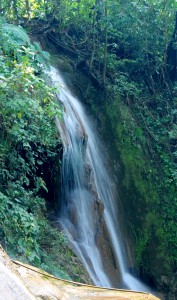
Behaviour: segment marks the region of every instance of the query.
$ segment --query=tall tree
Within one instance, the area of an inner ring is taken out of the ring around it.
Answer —
[[[107,62],[107,55],[108,39],[108,0],[104,0],[104,13],[105,23],[104,36],[105,34],[104,41],[104,54],[103,71],[103,83],[105,87],[106,84],[106,78]]]
[[[26,11],[28,16],[28,19],[30,19],[30,4],[29,0],[25,0],[26,7]]]

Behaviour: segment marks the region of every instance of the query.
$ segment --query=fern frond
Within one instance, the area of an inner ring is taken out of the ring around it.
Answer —
[[[38,42],[34,42],[33,45],[36,52],[41,52],[42,50],[42,49],[39,43]]]
[[[27,34],[23,28],[18,26],[16,26],[12,24],[11,24],[6,23],[2,24],[2,31],[5,33],[10,35],[17,43],[21,45],[24,44],[29,44],[30,42],[30,40]]]
[[[47,52],[42,50],[42,48],[40,44],[36,42],[34,42],[31,46],[31,50],[37,55],[42,57],[40,58],[46,60],[44,61],[49,61],[50,57],[50,54]]]
[[[47,61],[51,60],[50,59],[50,54],[48,52],[44,51],[43,51],[39,54]]]

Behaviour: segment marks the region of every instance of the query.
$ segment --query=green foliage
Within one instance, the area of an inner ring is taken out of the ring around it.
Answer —
[[[62,232],[59,232],[57,228],[52,228],[49,223],[45,222],[40,231],[40,245],[44,251],[41,255],[42,260],[42,264],[38,266],[42,267],[42,269],[47,271],[58,277],[76,281],[81,282],[88,282],[89,279],[87,277],[79,259],[76,258],[72,251],[68,246],[68,242],[66,238]]]
[[[173,31],[173,22],[177,5],[173,0],[167,1],[162,0],[158,1],[146,1],[141,2],[137,0],[124,2],[109,0],[105,1],[99,0],[78,1],[64,0],[57,2],[53,0],[45,1],[25,0],[11,2],[7,1],[1,1],[1,9],[5,17],[20,24],[26,24],[27,28],[40,33],[51,32],[54,30],[56,34],[50,36],[58,43],[63,44],[78,54],[78,59],[85,59],[89,61],[89,67],[100,80],[102,80],[104,66],[106,61],[109,78],[114,85],[118,87],[117,77],[123,75],[127,76],[127,68],[129,68],[129,72],[130,79],[135,78],[141,81],[142,77],[147,77],[149,87],[154,89],[153,76],[164,76],[167,54],[167,50]],[[111,81],[107,77],[107,84]]]
[[[55,89],[47,85],[47,68],[49,64],[49,54],[42,50],[41,46],[36,42],[31,44],[28,36],[22,28],[6,23],[1,18],[0,29],[0,38],[3,42],[0,47],[0,160],[0,241],[10,255],[15,258],[42,268],[57,276],[64,278],[84,281],[84,271],[70,249],[64,235],[57,229],[53,228],[51,224],[47,219],[46,201],[49,183],[45,173],[55,176],[54,169],[51,164],[55,165],[56,172],[59,174],[60,170],[60,163],[59,158],[61,145],[55,123],[56,117],[60,118],[62,114],[62,110],[55,96]],[[73,259],[72,268],[70,268],[70,260]]]
[[[169,134],[169,128],[172,127],[170,137],[174,142],[175,130],[175,126],[173,117],[174,109],[165,111],[164,107],[169,104],[165,102],[166,98],[162,94],[154,96],[158,103],[158,107],[164,109],[152,110],[148,109],[146,101],[151,101],[145,98],[141,99],[141,93],[133,95],[134,99],[127,97],[122,99],[122,91],[110,91],[112,97],[101,105],[93,99],[101,97],[98,92],[93,89],[88,92],[89,96],[88,100],[101,125],[101,130],[105,137],[107,144],[110,145],[110,154],[111,158],[115,163],[115,168],[114,172],[119,176],[118,180],[124,207],[126,214],[125,218],[129,233],[133,236],[133,240],[135,244],[135,258],[137,268],[141,268],[142,273],[158,279],[160,281],[161,274],[167,274],[170,278],[174,273],[177,261],[176,218],[176,167],[173,160],[173,156],[167,145],[170,145]],[[126,92],[132,93],[130,85],[130,91],[126,85]],[[118,162],[118,170],[116,170],[116,162]],[[159,117],[163,110],[163,116]],[[129,81],[132,86],[134,82]]]
[[[169,142],[168,136],[169,124],[169,109],[168,112],[168,119],[165,113],[163,118],[158,118],[158,111],[156,111],[156,119],[147,108],[140,112],[140,104],[137,100],[136,114],[133,107],[127,107],[125,103],[121,103],[120,98],[116,97],[111,103],[111,107],[108,103],[106,110],[114,131],[116,149],[120,152],[120,159],[123,164],[124,169],[124,173],[122,177],[121,189],[126,203],[127,218],[129,219],[136,244],[135,251],[136,261],[144,271],[155,276],[159,276],[164,273],[172,275],[175,269],[177,261],[176,218],[176,203],[177,197],[176,190],[176,167],[172,157],[172,154],[166,146]],[[152,249],[154,249],[152,258]],[[163,264],[160,263],[163,258]],[[168,127],[165,126],[167,121]],[[174,127],[172,119],[172,126]]]
[[[9,39],[10,37],[13,41],[16,40],[17,44],[21,45],[26,44],[30,44],[30,40],[27,34],[23,28],[19,26],[16,26],[12,24],[6,23],[2,23],[2,32],[8,36]]]
[[[30,214],[20,205],[21,201],[17,198],[13,199],[4,195],[3,193],[0,193],[0,214],[1,236],[1,240],[4,240],[5,245],[12,249],[16,245],[17,249],[17,253],[23,253],[27,258],[28,256],[29,261],[34,261],[34,262],[39,260],[39,245],[36,238],[39,234],[39,227],[35,218],[33,214]],[[17,189],[11,191],[18,193]],[[10,195],[10,190],[9,193]]]
[[[3,42],[0,48],[0,58],[1,62],[0,67],[0,131],[1,132],[0,145],[1,150],[0,157],[0,223],[1,231],[0,235],[1,241],[10,252],[15,248],[15,252],[25,257],[30,261],[35,263],[40,261],[40,243],[39,238],[42,225],[40,219],[44,218],[45,210],[45,200],[41,198],[42,190],[47,191],[46,183],[43,178],[42,167],[46,160],[57,155],[56,149],[59,143],[58,135],[55,126],[55,116],[61,114],[61,110],[54,97],[54,90],[46,85],[45,80],[36,76],[33,66],[33,60],[28,55],[23,53],[23,45],[30,44],[29,39],[25,31],[13,25],[1,23],[0,37]],[[13,47],[18,55],[18,62],[14,58]]]
[[[173,53],[176,49],[176,40],[172,40],[177,2],[160,0],[128,1],[101,0],[77,1],[65,0],[57,1],[30,1],[1,1],[1,10],[7,18],[18,24],[24,24],[30,30],[50,37],[58,46],[75,55],[75,65],[79,67],[85,62],[84,69],[97,84],[106,83],[108,97],[101,95],[99,105],[92,99],[91,103],[97,113],[106,123],[106,117],[102,115],[101,110],[105,111],[113,128],[116,148],[123,166],[122,189],[128,206],[127,213],[136,243],[136,260],[139,265],[155,277],[165,273],[174,274],[177,265],[176,214],[177,205],[176,184],[177,175],[176,168],[176,141],[177,137],[176,120],[177,115],[176,86],[170,80],[171,71],[172,67],[169,62],[169,57],[175,64],[176,54],[170,58],[170,46]],[[49,60],[49,56],[36,42],[32,45],[23,29],[6,23],[0,20],[1,47],[0,52],[0,112],[1,123],[0,128],[2,134],[0,159],[1,165],[1,192],[6,202],[17,198],[19,207],[25,198],[26,212],[31,206],[30,201],[40,210],[34,199],[39,196],[41,189],[46,189],[42,174],[38,173],[48,156],[55,157],[56,141],[56,133],[53,129],[53,120],[56,114],[56,103],[52,100],[54,91],[47,88],[42,78],[37,77],[36,73],[41,75]],[[14,190],[18,191],[19,195],[15,198]],[[28,194],[33,186],[33,194]],[[105,78],[105,62],[107,66]],[[163,260],[163,266],[159,263]],[[7,194],[10,190],[12,195]],[[153,248],[153,258],[151,253]]]
[[[42,49],[39,43],[35,42],[34,41],[33,46],[32,44],[29,50],[29,53],[32,55],[33,59],[33,64],[35,67],[36,68],[41,65],[45,67],[45,68],[49,67],[50,56],[48,52],[42,50]]]

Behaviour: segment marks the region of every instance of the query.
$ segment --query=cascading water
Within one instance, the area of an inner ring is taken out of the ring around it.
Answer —
[[[106,271],[104,262],[105,258],[99,248],[96,237],[98,231],[99,221],[99,211],[102,210],[102,217],[106,227],[114,257],[115,263],[121,274],[121,282],[118,287],[125,287],[132,290],[144,291],[149,292],[147,287],[129,273],[123,249],[118,220],[118,215],[117,206],[114,197],[113,188],[108,173],[104,164],[101,146],[90,121],[86,115],[82,106],[76,98],[72,94],[61,76],[56,69],[51,68],[51,77],[54,84],[56,82],[62,85],[58,94],[58,98],[64,107],[63,119],[61,121],[57,120],[57,125],[60,132],[63,143],[64,149],[62,167],[62,199],[60,221],[77,254],[84,264],[93,282],[97,285],[108,287],[113,287],[114,285]]]

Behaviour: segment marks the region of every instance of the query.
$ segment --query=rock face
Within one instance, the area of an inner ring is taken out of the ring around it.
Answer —
[[[14,266],[14,265],[6,254],[2,248],[0,248],[0,299],[3,300],[35,300],[35,298],[29,291],[19,277],[15,267]]]
[[[125,299],[128,300],[159,300],[156,297],[146,293],[141,293],[123,290],[118,290],[102,288],[81,284],[79,283],[62,280],[51,275],[43,271],[28,265],[25,265],[19,262],[11,261],[10,259],[0,246],[0,300],[95,300],[112,300],[110,299],[121,300]]]

